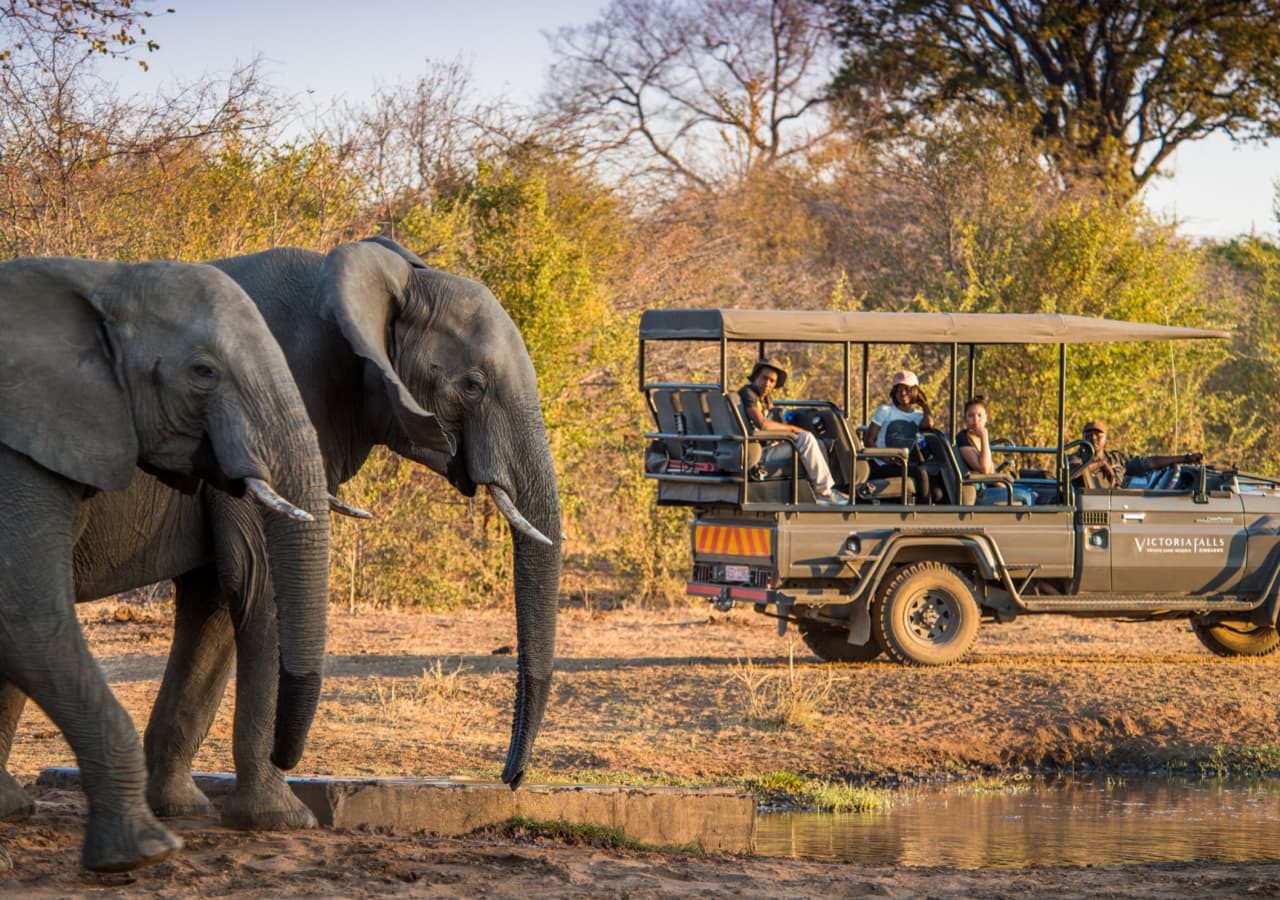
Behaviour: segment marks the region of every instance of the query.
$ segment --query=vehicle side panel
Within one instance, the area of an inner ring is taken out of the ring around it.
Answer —
[[[1204,502],[1195,502],[1191,491],[1116,490],[1111,493],[1111,548],[1112,590],[1119,592],[1184,594],[1216,594],[1233,590],[1245,570],[1247,540],[1241,496],[1233,492],[1211,492]]]
[[[1247,555],[1244,575],[1238,587],[1242,592],[1257,593],[1265,590],[1271,586],[1273,575],[1280,564],[1280,498],[1264,494],[1246,494],[1241,495],[1247,539]]]
[[[1035,567],[1035,577],[1071,578],[1073,571],[1074,542],[1070,507],[904,507],[883,506],[863,508],[853,507],[847,511],[791,512],[779,514],[779,573],[784,580],[851,578],[852,571],[838,555],[867,558],[863,565],[851,561],[849,565],[868,570],[894,535],[926,532],[930,529],[966,530],[991,536],[1009,569],[1025,573]],[[911,558],[919,558],[919,549],[912,551]],[[856,545],[850,546],[850,537],[857,537]]]

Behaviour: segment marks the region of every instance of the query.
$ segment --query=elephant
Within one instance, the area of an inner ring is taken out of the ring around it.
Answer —
[[[517,329],[490,291],[474,281],[433,269],[397,243],[378,238],[338,246],[328,254],[285,248],[210,262],[233,279],[254,299],[285,355],[319,438],[332,509],[359,515],[332,495],[358,471],[375,445],[382,445],[441,474],[466,497],[483,485],[512,526],[518,648],[518,667],[512,730],[502,778],[515,789],[524,776],[549,696],[554,651],[560,564],[560,511],[555,476],[532,363]],[[233,610],[258,607],[250,579],[231,579],[211,566],[218,535],[226,526],[208,511],[210,490],[189,498],[141,477],[125,494],[102,495],[91,500],[89,522],[77,549],[77,596],[90,599],[168,578],[175,579],[175,632],[166,671],[144,738],[151,808],[163,817],[207,814],[212,807],[191,778],[191,763],[212,722],[230,673],[233,648],[238,672],[233,745],[237,788],[221,807],[223,824],[239,828],[314,827],[315,819],[294,797],[277,768],[290,761],[268,753],[270,685],[244,677],[244,660],[268,642],[250,628],[234,627]],[[0,766],[6,762],[19,699],[0,689]],[[0,817],[22,815],[21,802],[0,783]]]
[[[0,673],[7,726],[2,749],[6,759],[24,695],[33,698],[61,730],[76,754],[90,811],[81,861],[91,870],[120,871],[157,861],[181,847],[181,841],[154,817],[147,802],[144,750],[128,714],[111,693],[75,619],[76,571],[92,504],[145,481],[170,493],[195,490],[201,478],[221,491],[222,503],[244,519],[239,543],[223,534],[216,563],[230,577],[302,585],[302,594],[279,593],[279,608],[246,611],[244,622],[279,643],[267,657],[280,669],[261,672],[281,692],[264,703],[282,752],[298,753],[319,698],[327,597],[328,507],[323,465],[315,434],[283,355],[256,307],[230,277],[207,265],[156,262],[131,264],[66,258],[31,258],[0,263],[0,509]],[[20,787],[6,771],[2,784],[11,802],[30,807]]]

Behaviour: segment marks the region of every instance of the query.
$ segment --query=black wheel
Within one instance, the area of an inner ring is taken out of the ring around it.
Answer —
[[[949,565],[935,562],[917,562],[901,569],[872,608],[873,633],[877,642],[892,658],[907,665],[926,666],[948,665],[962,658],[972,647],[976,639],[980,622],[980,611],[971,586],[961,573]]]
[[[870,662],[879,657],[883,651],[874,636],[870,636],[865,644],[857,645],[848,643],[848,630],[823,623],[800,620],[796,625],[805,644],[823,661],[838,662]]]
[[[1240,621],[1226,621],[1209,623],[1199,619],[1191,619],[1191,625],[1197,637],[1205,647],[1218,656],[1267,656],[1280,649],[1280,633],[1275,626],[1261,625]]]

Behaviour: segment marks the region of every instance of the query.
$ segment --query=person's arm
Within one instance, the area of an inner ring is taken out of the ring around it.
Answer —
[[[752,404],[746,407],[746,413],[752,424],[757,431],[767,431],[789,433],[794,434],[799,433],[804,429],[778,421],[765,416],[759,404]]]
[[[974,434],[969,434],[969,444],[957,447],[968,469],[975,474],[991,475],[995,472],[994,463],[990,447],[989,432],[986,428],[982,427],[976,437],[978,443],[975,447],[972,442],[975,438]]]
[[[1162,455],[1131,458],[1126,464],[1125,469],[1127,475],[1145,475],[1157,469],[1179,464],[1200,464],[1203,460],[1203,454],[1198,452],[1175,455]]]
[[[1086,462],[1082,462],[1080,457],[1072,456],[1069,462],[1070,467],[1069,480],[1073,482],[1079,481],[1083,484],[1085,475],[1092,475],[1100,470],[1106,473],[1105,477],[1118,484],[1117,474],[1108,462],[1100,455],[1095,455]]]
[[[919,426],[921,430],[930,429],[934,429],[935,425],[928,402],[921,397],[917,395],[917,402],[922,411],[922,417]]]

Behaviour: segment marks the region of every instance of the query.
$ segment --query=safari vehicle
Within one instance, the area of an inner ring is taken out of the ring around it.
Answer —
[[[1277,574],[1280,569],[1280,480],[1208,464],[1172,466],[1152,472],[1145,482],[1114,489],[1076,489],[1070,482],[1068,459],[1092,451],[1085,441],[1065,441],[1067,347],[1082,343],[1225,338],[1222,332],[1060,315],[945,314],[666,309],[645,311],[640,323],[640,384],[657,425],[646,453],[646,476],[656,481],[660,505],[692,507],[693,574],[686,589],[726,611],[740,603],[778,620],[779,634],[794,622],[807,646],[824,661],[870,661],[883,653],[906,665],[944,665],[960,659],[973,647],[982,620],[1004,623],[1029,614],[1061,614],[1136,620],[1189,619],[1202,644],[1218,655],[1265,655],[1279,647]],[[849,416],[854,358],[861,347],[861,422],[868,422],[869,346],[879,344],[941,345],[950,355],[950,427],[956,428],[959,358],[966,353],[969,394],[974,392],[979,347],[994,344],[1046,344],[1058,346],[1057,442],[1054,446],[993,445],[1002,458],[1038,463],[975,479],[962,473],[948,437],[926,432],[915,449],[867,450]],[[782,341],[843,345],[843,403],[799,399],[775,403],[817,436],[827,452],[834,478],[853,500],[848,506],[819,505],[794,452],[771,464],[761,445],[790,437],[778,432],[748,433],[728,365],[731,343],[757,344],[758,359]],[[719,380],[713,384],[647,381],[646,348],[654,341],[714,342],[719,348]],[[903,459],[914,453],[942,488],[941,497],[915,498],[908,477],[871,481],[866,460],[885,454]],[[1035,491],[1035,504],[975,505],[978,480],[997,480]]]

